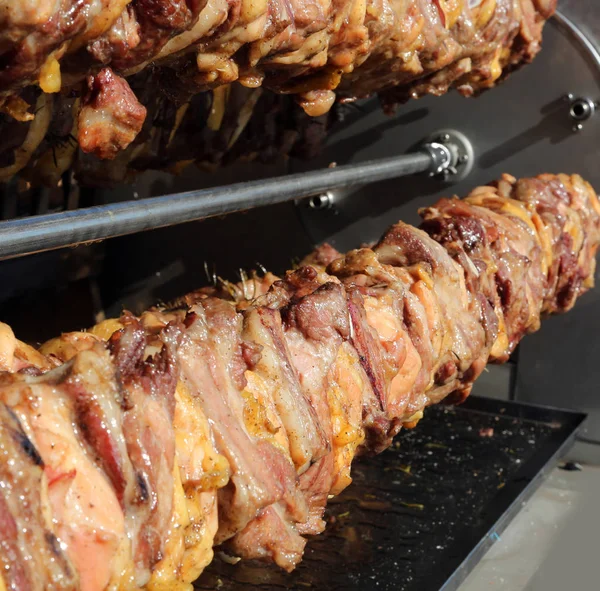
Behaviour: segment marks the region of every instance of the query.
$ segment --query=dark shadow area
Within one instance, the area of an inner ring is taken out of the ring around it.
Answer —
[[[437,178],[430,178],[425,173],[377,182],[367,185],[354,187],[350,190],[340,192],[341,205],[327,210],[311,210],[306,202],[300,205],[300,215],[311,238],[318,243],[343,230],[358,220],[367,220],[371,218],[378,218],[390,211],[406,205],[406,210],[396,217],[407,223],[419,225],[418,207],[433,204],[436,199],[430,198],[424,202],[424,196],[429,196],[445,189],[448,196],[455,193],[453,186]],[[367,236],[362,236],[351,244],[337,245],[343,248],[357,248],[361,239],[368,240]]]
[[[105,308],[109,314],[118,314],[123,307],[139,312],[159,302],[167,302],[186,293],[210,284],[205,272],[205,264],[223,278],[238,281],[240,268],[246,271],[258,268],[257,263],[276,273],[281,273],[290,268],[293,260],[303,257],[310,252],[312,245],[299,220],[293,202],[280,205],[258,209],[152,231],[110,240],[105,243],[106,257],[103,270],[98,279]]]
[[[400,126],[411,124],[424,119],[429,115],[429,109],[425,108],[420,108],[396,117],[390,117],[385,121],[365,131],[352,136],[352,140],[346,139],[337,141],[327,146],[325,154],[340,164],[346,163],[354,157],[358,151],[362,150],[379,142],[384,138],[384,134],[389,132]]]
[[[40,343],[63,332],[85,328],[95,323],[95,314],[102,308],[98,298],[96,277],[103,265],[104,243],[75,248],[52,251],[4,261],[0,265],[0,320],[9,324],[21,340],[33,343]]]
[[[547,140],[555,146],[574,134],[573,128],[574,122],[568,117],[568,105],[562,98],[545,105],[540,112],[542,117],[538,123],[480,156],[478,164],[484,169],[490,168],[522,151],[543,140]]]

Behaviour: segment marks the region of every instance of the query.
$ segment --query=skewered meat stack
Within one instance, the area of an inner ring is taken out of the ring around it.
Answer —
[[[578,296],[592,286],[600,231],[600,204],[592,188],[578,176],[548,175],[518,181],[506,175],[496,184],[474,190],[466,199],[445,199],[421,211],[421,230],[398,222],[371,248],[361,248],[342,255],[329,246],[319,247],[300,267],[280,279],[269,273],[234,284],[223,283],[185,296],[173,306],[105,321],[87,332],[64,334],[36,350],[16,340],[8,325],[0,325],[0,537],[1,589],[186,589],[212,559],[214,544],[237,556],[271,560],[289,571],[301,560],[306,535],[322,532],[325,503],[350,483],[353,457],[383,451],[402,427],[415,427],[429,404],[463,401],[487,362],[505,362],[523,335],[538,329],[542,315],[570,310]]]
[[[1,0],[0,7],[0,127],[3,131],[0,147],[0,181],[6,181],[20,171],[32,182],[56,185],[62,173],[74,165],[81,180],[90,184],[122,180],[131,172],[153,168],[176,171],[193,161],[212,166],[237,158],[272,157],[274,149],[280,153],[309,151],[319,144],[330,120],[310,121],[327,113],[335,101],[349,102],[378,92],[385,109],[425,94],[441,95],[453,86],[467,97],[485,90],[519,66],[530,61],[539,50],[543,25],[555,10],[556,0],[339,0],[332,2],[312,0],[205,0],[133,0],[34,2],[27,0]],[[295,101],[306,111],[304,115],[293,107]],[[263,88],[286,96],[278,99]]]

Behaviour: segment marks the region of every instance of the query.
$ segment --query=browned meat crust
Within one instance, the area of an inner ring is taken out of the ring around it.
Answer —
[[[81,176],[93,183],[102,178],[120,180],[129,172],[149,168],[175,170],[192,161],[213,166],[229,159],[267,157],[272,153],[309,152],[319,145],[327,122],[310,122],[292,109],[294,101],[310,117],[326,116],[336,101],[349,102],[378,93],[386,111],[407,100],[429,94],[440,95],[452,88],[469,97],[495,85],[513,70],[530,61],[540,50],[543,25],[555,9],[556,0],[406,0],[398,3],[390,0],[290,0],[89,0],[46,7],[53,19],[47,23],[38,21],[29,9],[32,0],[3,0],[14,5],[5,19],[8,32],[0,51],[0,108],[21,118],[28,116],[14,101],[21,88],[38,82],[45,92],[61,93],[58,102],[82,94],[82,82],[98,86],[111,67],[118,93],[101,92],[102,106],[84,99],[80,107],[94,123],[94,134],[103,140],[83,143],[80,148],[101,158],[113,158],[120,151],[118,161],[110,166],[81,157]],[[127,103],[136,104],[124,78],[152,117],[142,132],[141,106],[130,112],[110,103],[128,94]],[[116,124],[123,128],[114,134],[99,127],[110,127],[114,119],[100,115],[109,111],[135,121]],[[37,158],[39,151],[32,155],[32,167],[50,168],[50,159]],[[260,87],[294,98],[288,101],[269,98]],[[0,168],[0,181],[19,171]],[[53,179],[57,176],[47,172],[29,177]],[[251,129],[254,113],[257,127]],[[11,159],[0,154],[0,161]]]
[[[78,142],[82,152],[91,153],[102,159],[114,159],[118,152],[126,148],[135,138],[142,128],[146,115],[146,109],[141,105],[125,80],[114,74],[110,68],[105,68],[98,73],[88,78],[88,91],[82,101],[82,107],[79,114],[78,129]]]
[[[342,255],[323,246],[307,259],[310,263],[281,278],[251,276],[242,284],[197,291],[181,299],[175,308],[156,308],[137,318],[128,313],[87,333],[70,333],[42,346],[46,357],[19,344],[8,327],[0,324],[0,424],[0,544],[3,582],[19,588],[75,588],[79,571],[87,590],[100,591],[111,580],[133,590],[153,581],[158,569],[166,587],[188,584],[210,560],[213,543],[240,557],[271,560],[289,571],[301,560],[306,536],[323,531],[326,500],[351,483],[351,464],[355,455],[381,452],[402,427],[414,428],[430,404],[463,401],[487,362],[505,361],[523,336],[538,329],[542,315],[567,311],[593,283],[600,232],[600,203],[592,188],[578,176],[547,175],[519,181],[505,174],[496,184],[476,189],[464,199],[445,199],[421,211],[421,230],[398,222],[371,248],[361,248]],[[218,507],[218,525],[207,531],[206,494]],[[193,560],[184,553],[200,547],[200,558]],[[90,561],[91,552],[101,553],[102,561]],[[68,497],[79,508],[73,512],[65,502]],[[103,495],[90,498],[95,486]]]

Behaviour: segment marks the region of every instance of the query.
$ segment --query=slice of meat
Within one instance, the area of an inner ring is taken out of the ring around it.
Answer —
[[[0,480],[0,551],[1,578],[6,590],[42,591],[48,589],[60,591],[74,591],[79,588],[78,574],[62,548],[52,523],[46,519],[48,502],[44,492],[45,481],[43,460],[32,442],[25,433],[17,416],[4,403],[0,402]]]
[[[162,558],[165,544],[165,534],[172,519],[174,481],[173,476],[175,456],[175,434],[174,430],[175,392],[178,377],[177,350],[181,337],[181,329],[175,324],[168,325],[159,335],[161,343],[160,350],[153,355],[146,358],[147,349],[151,337],[138,320],[129,315],[125,315],[120,319],[125,328],[111,335],[110,344],[119,373],[124,408],[123,429],[127,450],[135,475],[134,495],[127,506],[129,516],[138,530],[131,532],[133,543],[133,557],[136,570],[136,582],[140,587],[148,582],[153,567]]]
[[[101,591],[110,584],[128,586],[132,584],[131,569],[131,544],[126,534],[125,516],[110,482],[96,462],[95,453],[86,444],[77,425],[75,403],[62,385],[80,368],[72,361],[52,371],[37,377],[15,375],[0,387],[0,398],[18,418],[27,437],[37,451],[43,463],[44,483],[40,490],[46,490],[48,501],[45,509],[55,525],[55,534],[80,578],[80,588],[84,591]]]
[[[366,320],[375,332],[381,345],[383,368],[387,387],[386,391],[384,408],[390,418],[403,416],[409,400],[408,394],[413,387],[421,367],[421,359],[414,356],[414,348],[408,337],[404,320],[404,301],[406,296],[401,286],[375,287],[363,289],[363,296]],[[399,378],[403,378],[402,383],[398,383]]]
[[[194,399],[183,383],[179,380],[175,394],[176,404],[173,424],[175,432],[176,456],[173,476],[174,482],[173,513],[170,525],[165,535],[162,560],[153,567],[151,580],[147,584],[148,591],[165,591],[179,584],[183,588],[198,578],[205,567],[212,561],[214,537],[218,528],[217,490],[229,481],[229,465],[226,459],[216,451],[212,438],[210,426],[200,407],[198,400]]]
[[[57,363],[65,363],[77,355],[77,353],[93,348],[102,341],[91,332],[73,332],[69,333],[64,333],[60,336],[50,340],[43,344],[39,349],[41,353],[51,358],[55,359]]]
[[[490,352],[492,359],[506,360],[523,334],[539,326],[541,308],[539,295],[544,293],[547,275],[542,266],[542,252],[534,227],[527,210],[497,196],[496,188],[481,188],[465,200],[442,200],[434,210],[424,210],[425,227],[455,254],[455,258],[464,268],[466,277],[476,289],[471,293],[483,295],[497,318],[498,331]],[[489,311],[482,308],[481,315],[488,327]],[[506,207],[506,216],[501,210]]]
[[[387,412],[387,386],[385,376],[383,372],[382,346],[374,330],[368,323],[364,307],[364,299],[359,288],[346,284],[346,289],[348,296],[348,307],[352,324],[351,341],[356,352],[363,371],[368,378],[370,387],[365,387],[363,401],[363,426],[365,430],[365,442],[360,451],[371,453],[378,453],[389,447],[391,441],[400,429],[402,422],[388,419]]]
[[[177,326],[167,326],[167,321],[153,326],[157,334],[150,332],[133,316],[124,313],[119,322],[109,321],[94,330],[110,339],[110,345],[115,355],[114,365],[100,338],[91,333],[68,333],[45,344],[42,349],[63,362],[72,359],[73,370],[62,383],[63,390],[74,400],[77,423],[86,442],[94,452],[99,463],[110,480],[125,514],[127,531],[132,544],[135,583],[140,587],[148,582],[153,567],[162,557],[165,544],[165,532],[171,520],[173,496],[174,444],[174,393],[177,379],[176,348],[179,337]]]
[[[133,3],[129,3],[125,8],[119,17],[113,24],[111,28],[103,35],[89,43],[87,50],[100,64],[109,64],[113,59],[117,60],[138,46],[141,40],[140,36],[141,28],[139,23],[136,18],[136,11]]]
[[[1,0],[0,5],[0,56],[3,66],[0,72],[0,86],[2,90],[19,88],[34,83],[44,64],[55,51],[57,56],[52,59],[58,72],[58,79],[45,90],[51,92],[59,92],[61,85],[60,68],[56,57],[62,57],[61,45],[85,29],[90,9],[96,3],[91,0],[43,0],[39,1],[25,0]]]
[[[142,128],[146,115],[146,108],[142,106],[129,86],[126,80],[114,74],[110,68],[105,68],[97,74],[89,76],[87,81],[88,91],[82,102],[78,122],[78,140],[81,150],[86,153],[92,153],[102,159],[114,159],[119,151],[124,150],[135,138]]]
[[[600,208],[596,195],[589,185],[578,176],[558,175],[543,175],[537,178],[517,180],[505,174],[498,184],[498,191],[503,196],[515,199],[525,204],[530,212],[541,242],[545,257],[549,261],[546,294],[543,306],[543,313],[554,313],[569,310],[582,290],[589,286],[596,260],[588,254],[594,249],[592,245],[598,233],[598,222],[597,218]]]
[[[231,479],[227,486],[219,490],[219,530],[216,537],[216,544],[232,537],[258,515],[261,509],[280,500],[284,494],[284,488],[263,454],[273,448],[267,443],[253,440],[244,426],[242,389],[244,385],[243,376],[246,366],[243,358],[241,332],[242,319],[229,303],[212,298],[208,298],[192,307],[186,321],[186,336],[179,350],[182,378],[192,395],[199,400],[202,409],[211,424],[218,451],[227,458],[231,471]]]
[[[336,450],[333,444],[332,410],[337,410],[336,405],[328,398],[329,380],[341,346],[350,336],[350,321],[344,289],[340,284],[328,281],[326,275],[320,276],[313,267],[305,267],[288,274],[282,284],[291,296],[290,302],[281,310],[286,342],[291,354],[291,360],[297,371],[304,395],[314,409],[319,423],[326,437],[328,451],[300,476],[300,487],[304,492],[308,503],[310,515],[306,523],[299,526],[301,533],[319,533],[324,527],[322,517],[326,503],[336,478],[335,471]]]
[[[383,351],[376,332],[368,323],[366,315],[364,300],[361,290],[347,283],[348,303],[353,329],[352,340],[360,358],[361,363],[371,382],[373,390],[378,399],[379,407],[384,411],[387,407],[387,386],[383,361]]]
[[[95,453],[98,461],[111,483],[120,503],[124,508],[133,501],[137,493],[136,477],[129,457],[123,429],[123,401],[120,386],[116,379],[114,366],[106,349],[97,343],[94,348],[81,351],[72,357],[72,369],[66,376],[62,383],[63,390],[73,401],[75,413],[75,420],[85,441]]]
[[[353,319],[358,327],[357,349],[362,358],[367,373],[372,379],[373,388],[380,401],[381,408],[390,419],[398,419],[403,417],[404,411],[410,399],[410,392],[420,370],[421,360],[414,357],[412,344],[408,336],[404,321],[404,304],[406,296],[406,287],[394,273],[393,267],[387,268],[379,262],[373,250],[367,248],[352,251],[329,266],[328,271],[338,276],[352,293],[352,303]],[[404,369],[406,386],[398,384],[399,374]]]
[[[490,348],[490,354],[494,359],[504,355],[508,345],[504,317],[497,290],[494,272],[496,266],[490,242],[496,234],[491,233],[488,239],[485,225],[475,216],[472,207],[463,201],[455,200],[441,200],[436,207],[423,209],[420,213],[423,218],[422,228],[437,242],[446,248],[449,254],[463,267],[467,289],[473,294],[478,294],[481,312],[482,323],[486,336],[486,346]]]
[[[175,394],[175,406],[172,421],[176,451],[172,464],[173,508],[169,517],[168,489],[160,483],[170,485],[166,479],[166,469],[169,465],[169,454],[163,452],[171,447],[170,435],[163,426],[151,435],[161,443],[161,453],[143,432],[151,419],[153,429],[165,412],[141,399],[135,413],[125,412],[128,433],[127,442],[135,446],[132,455],[140,471],[133,473],[134,488],[126,500],[129,536],[133,541],[137,567],[136,580],[139,585],[146,581],[151,567],[151,577],[146,586],[152,591],[159,591],[172,585],[175,572],[179,582],[188,584],[197,578],[213,556],[212,546],[217,527],[216,490],[226,484],[229,478],[229,464],[214,448],[208,423],[196,401],[191,396],[182,382],[178,382]],[[164,332],[170,322],[177,322],[179,315],[156,310],[142,315],[138,322],[128,313],[119,320],[107,320],[84,333],[67,333],[44,344],[41,350],[64,362],[108,339],[116,352],[126,384],[119,383],[119,406],[133,406],[128,394],[131,390],[140,399],[140,389],[130,382],[150,377],[150,391],[158,385],[147,366],[151,365],[168,371],[174,369],[172,354],[173,342]],[[165,403],[171,399],[171,387],[167,379],[167,389],[156,393]],[[150,453],[153,464],[151,472],[143,456]],[[105,415],[103,422],[108,428],[116,422]],[[91,401],[91,406],[108,403],[105,396],[98,401]],[[165,341],[170,342],[171,352],[163,351]],[[153,501],[143,502],[143,497],[153,497]],[[115,369],[108,367],[104,373],[108,375]],[[167,352],[172,362],[164,363]],[[79,379],[78,390],[85,389]],[[145,483],[143,492],[139,487],[140,482]],[[143,443],[144,449],[141,458],[139,451]]]
[[[334,247],[327,243],[324,243],[316,248],[300,262],[300,266],[311,266],[325,270],[327,266],[337,259],[342,257],[343,255],[337,251]]]
[[[467,202],[475,207],[478,213],[483,206],[487,211],[483,221],[496,227],[497,238],[492,244],[496,265],[496,282],[502,308],[509,343],[508,352],[512,352],[517,343],[525,334],[538,330],[540,325],[541,303],[546,286],[547,271],[538,236],[529,211],[520,203],[497,195],[495,189],[468,196]]]
[[[123,23],[127,18],[136,20],[139,31],[139,40],[135,43],[130,43],[112,56],[112,64],[119,70],[129,70],[153,59],[173,36],[188,30],[194,25],[202,8],[207,4],[207,0],[136,0],[133,4],[134,17],[122,15]],[[119,35],[109,30],[107,35],[110,42],[111,33],[119,39]],[[119,27],[120,23],[116,22],[114,26]]]
[[[445,249],[422,231],[402,223],[398,223],[391,228],[374,248],[378,260],[384,264],[409,269],[415,267],[414,272],[428,270],[429,280],[440,310],[439,318],[442,322],[443,334],[441,348],[432,365],[434,376],[440,368],[445,367],[443,383],[436,385],[426,393],[429,404],[437,402],[448,395],[454,386],[460,391],[463,387],[460,380],[465,377],[464,389],[470,390],[473,381],[484,368],[489,352],[485,346],[486,338],[482,323],[479,302],[476,294],[470,294],[466,288],[464,272],[461,266],[454,262]],[[448,375],[453,378],[448,381]]]
[[[245,558],[254,559],[269,560],[288,571],[293,570],[301,560],[306,541],[299,533],[301,526],[308,518],[309,510],[301,490],[298,486],[293,464],[275,447],[267,443],[261,447],[260,451],[263,461],[269,465],[273,475],[281,485],[283,490],[280,500],[260,510],[257,516],[253,519],[239,532],[227,542],[227,546],[235,554]]]
[[[406,356],[406,340],[402,324],[404,287],[391,272],[379,263],[371,249],[364,248],[347,253],[344,257],[336,259],[328,266],[327,271],[339,279],[344,286],[347,294],[347,303],[351,321],[351,340],[364,371],[369,379],[371,388],[363,388],[363,422],[365,430],[365,444],[360,448],[362,452],[376,452],[386,448],[402,425],[400,418],[390,407],[392,384]]]
[[[255,399],[246,379],[247,368],[255,369],[259,356],[259,349],[253,344],[242,339],[242,317],[229,303],[209,297],[193,308],[192,316],[202,311],[209,329],[209,340],[205,345],[211,349],[211,354],[221,353],[222,366],[216,368],[210,358],[204,360],[212,366],[211,387],[216,391],[212,393],[204,386],[199,400],[207,417],[215,424],[214,416],[224,417],[224,411],[230,416],[221,430],[213,427],[217,448],[229,461],[231,472],[230,483],[219,491],[220,528],[216,539],[217,543],[226,541],[230,551],[248,558],[270,558],[286,569],[292,569],[301,558],[305,542],[298,534],[295,524],[306,519],[307,511],[304,500],[296,485],[296,472],[287,448],[280,445],[271,435],[269,422],[263,423],[259,415],[267,410],[261,396],[269,396],[268,390]],[[200,393],[202,380],[209,377],[201,375],[197,364],[191,375],[186,373],[186,359],[181,363],[195,392]],[[197,317],[188,318],[188,334],[195,345],[199,345]],[[206,355],[196,349],[196,362]],[[219,396],[220,401],[208,400],[209,396]],[[227,410],[221,406],[221,400],[227,400]],[[278,531],[278,541],[272,536]]]
[[[358,448],[365,441],[365,430],[363,426],[363,410],[364,400],[373,396],[369,381],[360,363],[356,351],[349,341],[344,341],[338,350],[336,358],[330,370],[328,378],[327,397],[332,423],[332,430],[333,472],[334,476],[329,495],[337,495],[351,483],[351,465]]]
[[[283,507],[279,504],[275,504],[262,509],[256,518],[252,521],[240,532],[234,538],[230,547],[235,554],[248,558],[272,561],[289,572],[301,561],[306,541],[299,533],[295,526],[286,515]]]
[[[252,341],[262,347],[260,359],[253,368],[254,372],[264,380],[273,383],[273,401],[281,421],[286,430],[289,442],[289,452],[298,472],[303,473],[311,463],[327,452],[327,442],[313,407],[302,391],[297,372],[292,362],[291,354],[285,339],[279,310],[258,305],[244,312],[244,338]]]

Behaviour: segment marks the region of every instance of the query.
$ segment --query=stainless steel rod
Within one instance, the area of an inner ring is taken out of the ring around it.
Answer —
[[[425,149],[414,153],[356,164],[225,186],[112,204],[0,222],[0,259],[6,259],[49,250],[91,242],[229,213],[315,195],[337,188],[358,184],[364,184],[437,169],[440,156],[434,151]]]

